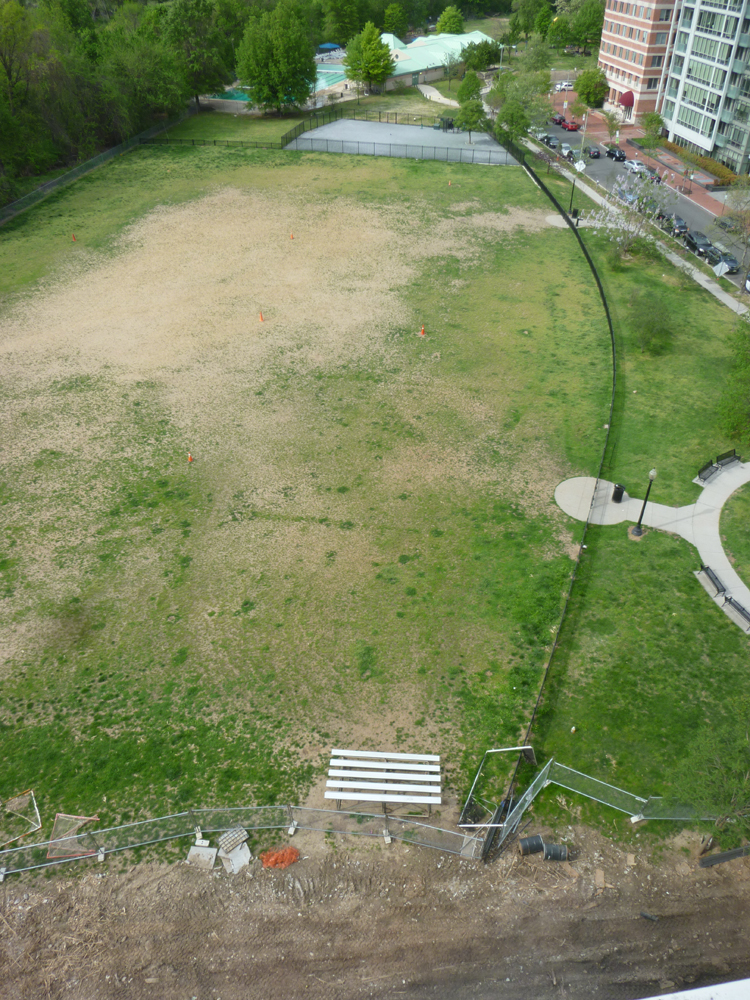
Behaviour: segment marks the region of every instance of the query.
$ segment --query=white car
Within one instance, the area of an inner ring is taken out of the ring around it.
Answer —
[[[640,161],[632,159],[627,159],[622,164],[623,168],[628,171],[635,174],[644,173],[648,172],[646,165]]]
[[[560,149],[560,153],[563,157],[568,158],[571,151],[571,146],[567,143],[562,143]]]
[[[572,82],[563,82],[556,84],[555,89],[556,92],[570,91],[574,90]]]

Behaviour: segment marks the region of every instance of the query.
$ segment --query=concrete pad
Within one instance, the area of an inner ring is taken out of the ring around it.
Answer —
[[[697,548],[702,564],[711,568],[718,576],[726,589],[726,595],[750,611],[750,588],[740,579],[724,550],[720,533],[720,519],[722,506],[736,490],[750,481],[750,463],[738,462],[724,468],[706,484],[695,504],[678,507],[672,507],[648,501],[641,522],[646,527],[677,534]],[[612,501],[613,484],[606,480],[597,480],[592,477],[575,477],[560,483],[555,491],[555,501],[566,514],[579,520],[603,526],[627,522],[638,523],[644,501],[624,495],[622,503],[617,504]],[[747,633],[750,627],[725,600],[724,594],[711,597],[733,621]],[[700,583],[710,592],[705,582],[699,574]]]
[[[202,870],[212,870],[214,866],[218,848],[200,847],[193,845],[190,850],[187,859],[188,863]]]

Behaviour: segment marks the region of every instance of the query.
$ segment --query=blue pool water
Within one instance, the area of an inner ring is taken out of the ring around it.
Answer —
[[[317,76],[315,88],[315,92],[318,92],[341,82],[346,79],[346,73],[341,66],[332,65],[328,67],[317,66]],[[210,95],[211,98],[244,102],[248,100],[248,96],[245,90],[232,88],[222,92]]]

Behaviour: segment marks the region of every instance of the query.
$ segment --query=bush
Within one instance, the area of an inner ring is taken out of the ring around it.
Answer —
[[[662,147],[674,153],[684,160],[714,175],[723,184],[731,184],[738,176],[727,167],[710,157],[699,155],[687,150],[683,147],[664,139],[661,142]]]

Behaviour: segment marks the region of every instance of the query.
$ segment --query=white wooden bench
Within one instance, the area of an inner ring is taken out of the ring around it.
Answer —
[[[384,813],[387,803],[410,804],[427,804],[430,811],[433,804],[441,804],[441,779],[439,755],[427,755],[332,749],[326,785],[325,799],[335,799],[340,810],[342,800],[366,801],[382,803]]]

